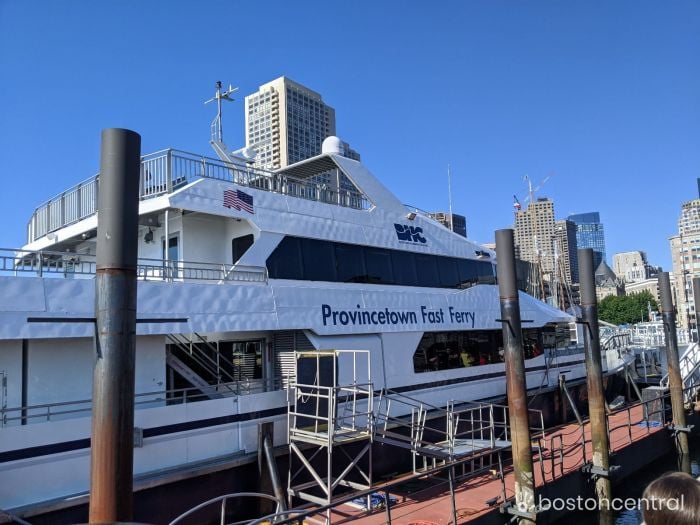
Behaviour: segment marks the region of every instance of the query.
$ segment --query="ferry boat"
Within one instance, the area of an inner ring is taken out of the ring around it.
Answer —
[[[442,407],[452,401],[505,398],[499,299],[495,278],[496,253],[456,234],[420,210],[408,208],[360,162],[343,156],[341,140],[329,136],[320,155],[273,172],[253,169],[245,159],[223,152],[224,160],[169,149],[142,156],[139,218],[138,317],[170,321],[137,324],[134,472],[138,491],[255,461],[259,423],[273,423],[275,446],[286,444],[288,382],[295,351],[333,349],[369,351],[374,390],[391,389]],[[90,409],[95,326],[77,320],[93,317],[98,177],[93,176],[37,207],[28,222],[27,244],[18,250],[3,250],[0,283],[0,509],[27,518],[85,503],[89,482]],[[528,390],[556,389],[561,375],[571,383],[586,377],[582,348],[572,343],[569,327],[573,317],[521,292]],[[615,374],[625,366],[625,356],[614,350],[603,359],[605,372]]]

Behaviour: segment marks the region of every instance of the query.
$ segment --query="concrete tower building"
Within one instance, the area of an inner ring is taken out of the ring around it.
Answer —
[[[578,267],[576,231],[576,225],[568,220],[565,219],[556,221],[555,226],[557,251],[559,263],[560,275],[568,285],[579,282]]]
[[[686,202],[682,206],[681,213],[678,223],[678,235],[670,236],[670,241],[672,257],[675,303],[677,307],[677,318],[680,325],[686,329],[696,329],[696,315],[694,304],[692,281],[693,277],[700,277],[700,198]]]
[[[336,134],[335,110],[323,102],[321,95],[310,89],[283,76],[260,86],[257,92],[245,97],[245,122],[246,146],[255,148],[257,152],[255,166],[263,169],[274,170],[320,154],[323,140],[329,136]],[[359,159],[359,155],[347,145],[347,157]]]
[[[539,198],[534,202],[530,202],[526,209],[516,211],[515,224],[515,243],[519,259],[537,264],[538,262],[543,273],[551,275],[554,269],[554,253],[555,231],[554,206],[553,201],[547,198]]]

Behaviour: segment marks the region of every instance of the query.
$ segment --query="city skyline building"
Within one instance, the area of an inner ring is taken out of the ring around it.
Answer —
[[[455,233],[467,238],[467,232],[466,217],[458,214],[446,212],[430,212],[429,216],[436,220]]]
[[[561,277],[563,277],[567,285],[579,282],[578,267],[578,261],[576,233],[576,224],[566,219],[562,219],[555,222],[556,241],[557,253]]]
[[[554,205],[553,201],[545,197],[541,197],[534,201],[530,202],[525,210],[516,210],[515,215],[515,228],[514,237],[516,249],[516,256],[522,260],[527,261],[539,266],[542,273],[552,275],[554,268],[554,252],[555,232]]]
[[[700,277],[700,199],[693,199],[682,204],[680,216],[678,222],[678,234],[669,238],[672,258],[673,288],[677,310],[677,319],[680,326],[688,330],[697,329],[692,282],[694,277]]]
[[[598,267],[602,261],[606,260],[605,238],[604,233],[604,226],[600,221],[600,217],[599,212],[588,212],[584,213],[568,215],[567,219],[575,223],[577,230],[576,236],[578,248],[593,248],[593,257],[594,267]]]
[[[633,283],[647,280],[653,277],[658,273],[658,269],[648,263],[647,256],[644,251],[629,251],[613,254],[613,270],[617,277],[624,280],[627,283]]]
[[[246,147],[254,148],[256,152],[255,167],[270,170],[275,170],[320,154],[323,141],[329,136],[336,135],[335,109],[324,102],[320,94],[286,77],[282,76],[260,86],[258,91],[245,97],[245,127]],[[359,155],[346,144],[347,157],[359,159]]]

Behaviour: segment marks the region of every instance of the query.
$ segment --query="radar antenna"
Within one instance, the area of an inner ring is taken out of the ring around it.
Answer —
[[[230,85],[227,91],[222,92],[222,85],[221,81],[216,81],[216,91],[214,96],[203,103],[206,104],[215,101],[217,102],[217,114],[211,125],[211,143],[223,143],[222,111],[221,100],[234,101],[231,95],[240,88]]]

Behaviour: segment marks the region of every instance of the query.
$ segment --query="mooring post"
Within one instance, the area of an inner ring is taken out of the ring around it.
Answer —
[[[608,429],[603,385],[597,302],[595,282],[595,269],[593,263],[593,252],[591,248],[578,249],[582,321],[584,325],[585,362],[587,379],[587,387],[592,446],[592,463],[595,470],[595,489],[599,504],[601,523],[614,523],[614,518],[610,504],[612,495],[611,491]]]
[[[515,481],[515,513],[521,525],[530,525],[535,523],[536,516],[534,476],[529,425],[528,409],[519,299],[516,278],[515,255],[512,229],[496,230],[497,272],[499,289],[507,388],[508,406],[511,430],[512,451]]]
[[[673,426],[676,434],[676,445],[678,454],[682,457],[689,455],[689,446],[687,432],[686,417],[684,405],[683,381],[681,376],[677,340],[675,314],[668,272],[660,272],[659,277],[659,287],[662,317],[664,328],[665,344],[667,359],[669,386],[672,409]]]
[[[133,516],[133,466],[135,330],[137,285],[136,281],[140,163],[140,136],[133,131],[122,129],[104,129],[102,133],[99,185],[95,308],[96,314],[96,357],[93,379],[92,431],[91,450],[91,476],[89,514],[89,523],[130,522]]]

